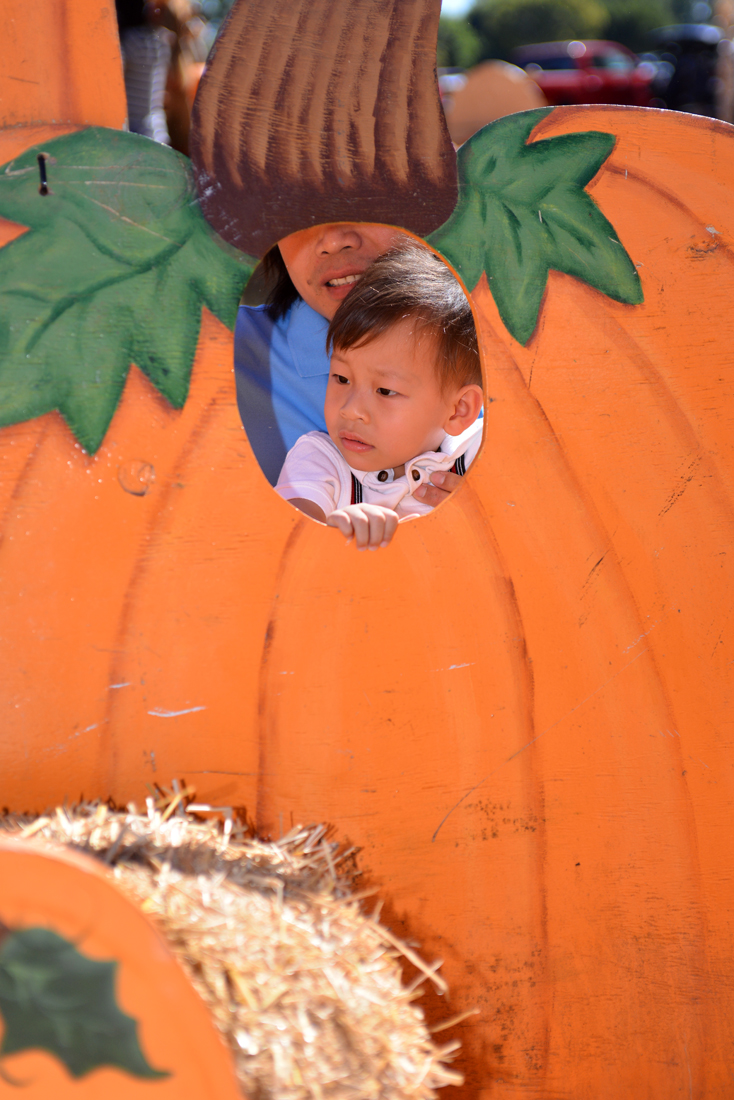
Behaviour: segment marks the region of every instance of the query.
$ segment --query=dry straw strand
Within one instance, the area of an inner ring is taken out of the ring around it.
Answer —
[[[437,1047],[415,1002],[415,987],[404,985],[398,956],[408,959],[417,970],[419,983],[429,978],[440,992],[447,991],[443,979],[414,950],[360,910],[359,901],[373,891],[352,892],[356,871],[353,848],[340,852],[324,826],[296,827],[274,844],[256,838],[230,808],[192,803],[193,791],[176,782],[171,789],[152,789],[143,814],[131,803],[125,812],[97,803],[62,808],[38,818],[10,815],[0,818],[0,835],[75,847],[102,860],[117,884],[160,928],[204,1001],[233,1054],[243,1095],[268,1100],[432,1100],[441,1086],[462,1084],[461,1074],[449,1066],[459,1043]]]

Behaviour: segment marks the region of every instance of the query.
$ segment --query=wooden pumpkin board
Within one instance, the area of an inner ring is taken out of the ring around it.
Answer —
[[[51,846],[35,849],[23,841],[1,840],[0,845],[1,892],[0,1001],[2,1024],[0,1096],[23,1095],[31,1100],[54,1096],[76,1100],[94,1097],[187,1100],[204,1095],[215,1100],[241,1100],[230,1055],[215,1030],[208,1011],[165,942],[135,905],[119,892],[94,858]]]
[[[467,1098],[729,1096],[732,1050],[731,897],[732,797],[732,345],[734,129],[708,119],[632,108],[582,107],[536,113],[520,142],[517,127],[477,135],[524,159],[578,147],[539,145],[572,135],[612,135],[583,191],[613,232],[607,252],[628,288],[612,296],[577,277],[578,256],[550,262],[546,283],[528,288],[538,307],[529,315],[494,250],[482,256],[469,237],[430,237],[466,279],[480,327],[487,396],[485,443],[462,488],[428,517],[404,525],[388,550],[362,555],[279,499],[265,481],[244,435],[235,402],[231,332],[205,308],[186,402],[176,410],[135,366],[96,452],[88,455],[56,411],[6,427],[2,433],[1,687],[6,704],[0,796],[16,810],[36,809],[80,795],[140,798],[144,783],[182,777],[214,804],[244,804],[265,834],[322,818],[363,849],[362,864],[383,895],[392,927],[444,961],[453,1010],[480,1006],[482,1016],[460,1025]],[[2,163],[68,129],[121,113],[117,84],[99,117],[48,108],[46,129],[4,133]],[[460,198],[471,199],[474,146],[460,177]]]

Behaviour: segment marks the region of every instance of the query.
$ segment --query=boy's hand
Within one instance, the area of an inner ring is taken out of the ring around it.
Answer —
[[[413,494],[415,498],[433,507],[448,499],[449,495],[459,487],[462,482],[461,476],[447,471],[436,471],[431,475],[429,483],[420,486]]]
[[[363,503],[351,505],[330,514],[326,520],[327,525],[337,527],[347,538],[348,543],[355,539],[358,550],[370,549],[374,550],[388,545],[398,527],[398,517],[395,511],[383,506]]]

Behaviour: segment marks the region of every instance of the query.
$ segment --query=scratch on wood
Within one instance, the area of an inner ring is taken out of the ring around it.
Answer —
[[[200,705],[176,711],[172,711],[161,708],[155,708],[148,711],[149,715],[153,716],[170,718],[171,717],[176,717],[205,710],[206,706]]]
[[[172,245],[178,243],[174,240],[165,236],[134,220],[129,218],[113,208],[87,195],[87,200],[106,210],[121,221],[131,225],[163,241],[168,245]],[[86,183],[94,183],[97,181],[83,181]]]
[[[440,668],[432,669],[431,672],[451,671],[455,670],[469,667],[473,666],[476,662],[465,662],[467,663],[455,664],[451,665],[446,668]]]
[[[693,458],[688,467],[688,473],[684,475],[683,482],[681,486],[674,489],[659,514],[661,517],[667,513],[680,498],[683,494],[689,483],[692,481],[701,462],[701,456],[698,455]]]
[[[451,807],[437,827],[431,839],[432,842],[435,842],[437,836],[444,823],[448,818],[461,804],[467,798],[485,782],[489,777],[488,775],[464,794],[453,807]]]
[[[495,769],[462,795],[460,799],[449,809],[438,825],[431,839],[434,843],[440,830],[450,816],[469,796],[486,782],[502,768],[538,741],[543,736],[558,726],[600,692],[605,689],[608,685],[649,650],[645,649],[635,656],[592,692],[553,723],[509,756]]]
[[[582,601],[586,599],[591,591],[591,581],[596,579],[598,572],[606,556],[610,552],[607,548],[589,572],[581,588],[580,597]],[[583,627],[591,611],[591,607],[587,606],[579,618],[578,623],[579,627]]]
[[[637,639],[622,651],[623,655],[633,648],[643,639],[648,636],[661,620],[659,619],[653,623],[647,631],[639,635]]]
[[[196,770],[188,769],[184,769],[186,775],[203,775],[207,774],[212,775],[222,775],[229,776],[250,777],[255,776],[259,773],[255,772],[230,771],[211,769],[202,769]]]
[[[588,586],[592,578],[603,562],[609,550],[607,549],[591,569],[582,587],[582,590]]]

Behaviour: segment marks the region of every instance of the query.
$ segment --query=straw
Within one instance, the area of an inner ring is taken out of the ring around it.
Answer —
[[[462,1084],[462,1076],[448,1065],[459,1044],[435,1045],[416,1000],[415,985],[404,985],[398,956],[405,958],[442,993],[448,988],[436,969],[375,919],[362,913],[359,901],[374,892],[352,890],[358,875],[355,849],[341,851],[324,826],[295,827],[275,844],[257,839],[233,809],[192,802],[194,792],[175,782],[172,790],[153,788],[142,813],[131,803],[125,812],[97,802],[59,808],[40,817],[8,814],[0,818],[0,834],[70,846],[101,859],[119,888],[136,902],[165,935],[231,1050],[244,1096],[257,1100],[431,1100],[439,1087]]]

